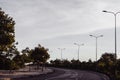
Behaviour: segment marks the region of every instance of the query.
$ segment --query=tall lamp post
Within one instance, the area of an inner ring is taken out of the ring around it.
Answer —
[[[97,36],[91,35],[90,36],[95,38],[96,40],[96,63],[97,61],[97,43],[98,45],[97,40],[99,38],[104,36],[102,35]]]
[[[78,61],[79,59],[79,52],[80,46],[83,46],[85,44],[81,44],[75,43],[73,44],[78,46]]]
[[[117,63],[117,42],[116,29],[116,17],[118,13],[120,13],[120,12],[116,12],[117,13],[114,12],[103,10],[103,12],[108,13],[110,13],[114,15],[115,24],[114,22],[115,26],[115,34],[114,32],[115,36],[115,66]],[[117,75],[116,68],[115,70],[115,75]]]
[[[58,48],[61,52],[61,60],[63,60],[62,55],[63,50],[65,50],[65,48]]]

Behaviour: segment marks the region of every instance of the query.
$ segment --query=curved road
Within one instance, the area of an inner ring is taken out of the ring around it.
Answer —
[[[110,80],[109,77],[106,76],[106,75],[94,72],[85,71],[75,70],[65,69],[53,68],[51,68],[55,70],[55,72],[50,74],[35,76],[31,76],[18,79],[12,79],[15,80]]]

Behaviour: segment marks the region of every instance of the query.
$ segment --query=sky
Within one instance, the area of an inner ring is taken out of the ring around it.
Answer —
[[[98,59],[104,52],[114,53],[114,18],[113,14],[108,13],[104,13],[101,11],[105,10],[109,11],[116,12],[120,11],[120,1],[118,0],[33,0],[0,0],[0,6],[2,9],[4,11],[15,20],[16,24],[15,27],[15,38],[19,43],[20,44],[16,47],[20,50],[24,49],[28,46],[31,50],[39,44],[49,49],[49,53],[51,56],[50,60],[53,59],[57,59],[55,58],[61,59],[61,54],[59,49],[57,48],[64,48],[66,49],[62,51],[62,58],[65,59],[71,60],[72,59],[77,59],[78,50],[78,46],[73,43],[82,44],[84,43],[84,46],[80,46],[79,56],[81,61],[86,61],[90,59],[95,60],[95,39],[94,37],[90,37],[91,34],[96,36],[101,35],[103,35],[103,37],[98,38]],[[120,38],[119,33],[120,35],[120,16],[118,13],[117,18],[117,49],[118,59],[120,55],[120,48],[119,50],[120,44]]]

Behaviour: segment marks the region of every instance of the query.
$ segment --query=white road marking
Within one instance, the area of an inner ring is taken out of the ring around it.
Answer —
[[[69,78],[75,78],[79,75],[78,74],[77,72],[73,72],[71,77]]]
[[[62,75],[50,78],[44,80],[49,80],[62,78],[69,77],[67,78],[70,78],[65,80],[69,80],[73,78],[73,79],[78,80],[77,75],[78,77],[78,73],[74,71],[69,70],[65,70],[65,73]]]

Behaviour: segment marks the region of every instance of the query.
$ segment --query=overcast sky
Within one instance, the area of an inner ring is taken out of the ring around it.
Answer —
[[[27,47],[33,48],[39,44],[40,44],[45,47],[50,49],[51,59],[61,58],[60,55],[60,50],[57,49],[60,48],[66,48],[63,52],[63,58],[66,59],[77,59],[77,46],[72,43],[78,43],[80,44],[85,43],[83,44],[85,45],[80,47],[80,60],[86,60],[90,59],[95,60],[95,38],[93,38],[89,36],[90,34],[95,35],[104,35],[104,37],[99,38],[98,41],[98,57],[100,57],[103,53],[107,52],[114,53],[114,16],[111,14],[107,13],[103,13],[102,10],[106,10],[115,12],[120,11],[120,0],[0,0],[0,7],[15,20],[16,24],[15,27],[16,39],[19,43],[19,45],[17,46],[19,50],[23,49]],[[117,48],[118,55],[119,57],[120,47],[120,34],[120,16],[118,13],[117,18]]]

